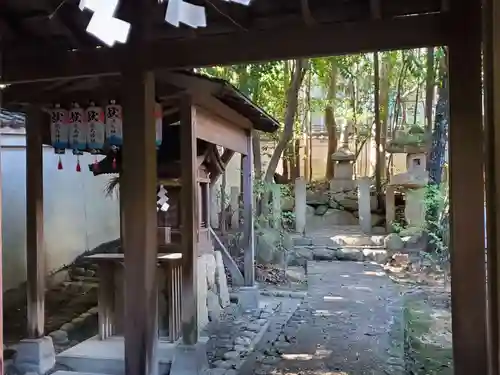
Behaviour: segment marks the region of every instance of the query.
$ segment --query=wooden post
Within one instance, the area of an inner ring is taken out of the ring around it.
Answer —
[[[2,135],[0,131],[0,290],[2,293],[0,293],[0,347],[4,349],[3,339],[3,278],[2,274],[3,269],[2,262],[2,253],[3,255],[2,246],[2,182],[1,159],[1,141]],[[0,353],[0,374],[4,374],[4,364],[3,349]],[[0,106],[2,102],[1,97],[1,91],[0,94]]]
[[[26,131],[26,248],[27,274],[27,314],[28,334],[29,338],[39,338],[44,336],[44,324],[45,276],[45,261],[43,219],[43,162],[42,137],[41,132],[42,128],[43,114],[38,108],[31,107],[28,113]]]
[[[125,319],[124,323],[125,341],[125,375],[154,375],[159,371],[156,357],[157,335],[157,237],[156,187],[157,171],[154,110],[155,101],[154,74],[135,67],[123,73],[125,103],[124,107],[123,140],[123,169],[121,185],[121,201],[123,205],[123,219],[125,266]]]
[[[486,160],[485,171],[486,195],[487,255],[487,266],[488,288],[487,292],[488,308],[487,330],[488,334],[489,375],[499,375],[500,367],[498,354],[500,349],[500,322],[499,287],[500,278],[499,267],[500,258],[498,252],[499,247],[500,212],[497,208],[500,203],[499,189],[500,185],[500,109],[497,104],[500,99],[500,50],[499,46],[500,40],[500,29],[497,22],[500,16],[500,8],[497,2],[492,0],[483,1],[484,33],[483,45],[484,51],[483,59],[485,102],[485,126]]]
[[[473,0],[450,1],[451,26],[448,58],[450,123],[449,130],[450,173],[451,257],[452,324],[454,369],[454,375],[487,374],[486,315],[486,294],[484,236],[483,126],[482,119],[481,68],[481,2]]]
[[[156,352],[158,337],[157,247],[157,160],[155,128],[155,78],[153,72],[147,70],[144,46],[150,36],[151,20],[155,5],[153,1],[131,0],[127,3],[134,12],[130,12],[129,20],[131,24],[129,39],[126,45],[127,59],[123,62],[121,75],[123,88],[123,133],[121,199],[123,206],[124,257],[125,303],[124,335],[125,339],[125,375],[155,375],[159,372]]]
[[[219,210],[220,208],[219,199],[217,196],[217,192],[216,188],[215,183],[210,183],[209,186],[209,203],[210,211],[209,209],[210,215],[210,226],[213,228],[219,228]]]
[[[181,118],[180,122],[181,134],[181,167],[182,171],[181,180],[182,184],[181,195],[181,204],[182,208],[181,217],[183,262],[182,279],[182,329],[183,343],[187,345],[195,345],[198,339],[197,288],[197,273],[196,275],[198,252],[197,246],[198,222],[198,204],[197,169],[197,163],[195,111],[191,104],[191,98],[188,96],[183,96],[181,102]]]
[[[243,237],[244,241],[243,245],[244,253],[244,282],[245,286],[253,286],[255,282],[255,277],[254,262],[255,256],[254,233],[253,206],[254,202],[253,197],[253,162],[252,139],[251,133],[249,133],[247,140],[247,154],[243,156],[242,161],[243,166],[242,170],[243,178],[243,183],[242,187],[243,193],[243,206],[244,224]]]

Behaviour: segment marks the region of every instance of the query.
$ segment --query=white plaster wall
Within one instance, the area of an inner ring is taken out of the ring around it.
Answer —
[[[43,152],[44,204],[44,220],[45,246],[47,253],[46,272],[51,272],[72,261],[83,252],[100,244],[119,237],[119,204],[117,198],[105,198],[104,187],[109,178],[105,176],[94,177],[88,170],[87,165],[93,162],[93,156],[85,155],[80,158],[82,173],[76,173],[76,157],[70,154],[62,155],[63,170],[57,170],[58,159],[51,147],[46,147]],[[26,227],[26,165],[25,136],[21,134],[1,134],[2,195],[3,277],[3,290],[14,288],[27,279],[25,263],[26,243],[25,235]]]

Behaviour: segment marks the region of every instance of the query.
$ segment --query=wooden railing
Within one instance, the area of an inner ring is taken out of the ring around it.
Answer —
[[[124,279],[121,277],[124,258],[124,254],[108,254],[94,254],[86,258],[98,263],[99,286],[98,301],[99,339],[104,340],[114,335],[122,334],[120,322],[123,322],[123,306],[120,302],[120,293],[123,293]],[[166,336],[159,338],[174,342],[180,338],[181,333],[182,259],[182,254],[178,253],[173,253],[169,254],[158,254],[158,262],[162,275],[162,283],[159,287],[159,298],[164,298],[166,303],[165,315],[159,317],[160,321],[159,326],[167,329]]]
[[[166,278],[163,291],[167,306],[166,311],[168,334],[167,338],[169,342],[174,342],[180,338],[181,334],[181,307],[182,285],[182,257],[177,258],[171,258],[164,262],[160,262],[161,267],[165,270],[165,276]]]

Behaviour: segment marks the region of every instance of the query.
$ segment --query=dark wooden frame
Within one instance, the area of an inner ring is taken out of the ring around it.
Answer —
[[[368,13],[358,10],[350,22],[345,10],[338,22],[321,20],[318,11],[315,17],[303,7],[301,28],[295,21],[278,23],[274,28],[271,21],[267,21],[267,30],[261,21],[256,21],[259,26],[245,32],[231,28],[226,35],[201,34],[193,39],[148,39],[147,20],[150,9],[139,0],[127,0],[127,5],[136,6],[130,45],[107,49],[83,48],[75,52],[59,47],[22,49],[10,48],[4,50],[2,79],[4,83],[59,80],[63,78],[121,74],[131,84],[123,90],[128,97],[134,110],[131,119],[147,125],[143,127],[125,127],[125,137],[140,139],[139,144],[128,149],[126,161],[143,171],[140,178],[128,178],[123,198],[125,215],[139,215],[143,223],[130,235],[126,235],[126,255],[133,271],[141,275],[136,286],[128,287],[132,295],[142,295],[140,303],[129,304],[126,311],[134,319],[154,313],[154,302],[149,298],[155,286],[154,278],[145,276],[153,269],[155,246],[146,239],[154,227],[146,206],[152,209],[153,201],[148,188],[154,182],[150,146],[153,142],[152,121],[143,104],[151,105],[151,70],[155,70],[289,58],[301,56],[315,56],[441,45],[449,45],[450,119],[450,171],[452,243],[452,296],[455,375],[498,373],[498,299],[497,230],[500,220],[492,205],[488,204],[489,311],[490,339],[487,346],[485,272],[483,213],[483,137],[481,99],[481,2],[473,0],[452,1],[440,0],[434,14],[426,14],[437,3],[404,1],[404,5],[413,4],[414,8],[429,6],[427,10],[413,11],[413,17],[399,17],[387,10],[396,3],[388,0],[373,1],[366,7]],[[498,152],[497,127],[500,120],[494,104],[499,86],[496,72],[498,31],[490,17],[499,11],[492,0],[485,0],[484,20],[488,21],[484,30],[486,79],[486,127],[488,131],[486,180],[489,204],[498,201]],[[126,334],[126,375],[152,374],[154,351],[153,327],[149,324],[130,325]],[[184,166],[192,166],[193,130],[189,111],[184,107],[183,118],[186,124],[182,137]],[[185,342],[191,344],[196,342],[193,326],[196,311],[189,297],[183,316]],[[193,246],[193,217],[184,217],[185,249]],[[184,203],[194,211],[193,189],[185,189]],[[133,190],[144,198],[138,204],[126,203]],[[194,287],[192,271],[183,275],[184,286]],[[37,257],[39,240],[32,239],[38,245],[28,249],[28,256]],[[27,233],[37,233],[38,220],[32,220]],[[185,168],[185,182],[193,181],[192,168]],[[146,256],[138,256],[137,247],[147,248]],[[187,256],[184,264],[192,267],[193,257]],[[34,173],[36,167],[30,166],[27,173]],[[339,1],[346,10],[350,6]],[[325,12],[330,18],[335,12]],[[133,59],[124,59],[125,54]]]

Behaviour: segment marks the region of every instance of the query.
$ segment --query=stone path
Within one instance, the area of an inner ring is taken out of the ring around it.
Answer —
[[[262,351],[253,372],[257,375],[270,374],[311,374],[324,373],[339,375],[369,375],[404,374],[403,318],[401,300],[397,284],[393,283],[378,266],[367,263],[345,262],[309,262],[308,267],[308,279],[309,287],[308,296],[292,317],[275,343]]]

